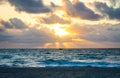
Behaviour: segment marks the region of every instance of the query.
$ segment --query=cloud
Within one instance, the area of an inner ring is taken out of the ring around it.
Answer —
[[[41,13],[50,12],[50,9],[48,7],[44,6],[43,2],[41,1],[43,0],[23,0],[25,1],[21,0],[8,0],[11,5],[15,6],[16,10],[19,11],[24,11],[30,13]]]
[[[65,20],[62,18],[61,18],[54,14],[52,14],[47,17],[42,18],[41,21],[47,24],[56,24],[57,23],[62,24],[66,24],[70,23],[70,20]]]
[[[8,34],[0,34],[0,42],[8,42],[9,41],[10,42],[13,38],[14,37]]]
[[[21,31],[23,32],[19,35],[15,35],[15,39],[14,42],[19,43],[29,43],[27,44],[31,43],[29,44],[33,43],[33,44],[37,43],[38,45],[38,43],[43,45],[44,44],[48,42],[54,42],[55,40],[52,34],[48,31],[46,32],[43,28],[42,30],[38,30],[33,28],[31,28],[27,31]]]
[[[82,25],[76,24],[71,26],[68,30],[72,32],[70,33],[74,33],[76,34],[71,36],[74,36],[71,38],[76,39],[80,39],[92,42],[99,43],[100,44],[105,42],[108,43],[120,43],[120,35],[119,37],[120,33],[119,30],[120,32],[120,26],[119,28],[120,24],[120,23],[118,24],[113,24],[115,25],[109,24],[103,24],[89,25]]]
[[[66,38],[62,40],[59,40],[59,38],[55,36],[55,34],[49,29],[45,27],[40,26],[42,27],[40,29],[34,28],[29,28],[29,26],[28,26],[19,19],[17,18],[11,18],[13,19],[9,19],[9,21],[3,21],[2,19],[1,23],[2,21],[1,25],[3,26],[0,26],[4,28],[2,29],[1,27],[0,32],[0,44],[3,44],[5,48],[6,47],[12,47],[12,44],[14,48],[16,47],[31,47],[29,46],[35,47],[42,46],[42,47],[47,43],[53,43],[53,44],[58,41],[65,42],[69,39]],[[0,47],[2,47],[1,45]],[[11,26],[13,27],[10,27]],[[17,45],[18,43],[18,46]]]
[[[116,8],[110,7],[105,3],[97,2],[95,2],[95,6],[99,12],[100,11],[104,16],[106,15],[111,19],[116,19],[120,20],[120,8]]]
[[[6,0],[0,0],[0,4],[3,4],[5,1]]]
[[[6,29],[0,28],[0,32],[4,32],[5,30]]]
[[[120,8],[120,0],[109,0],[109,1],[113,7],[117,7]]]
[[[28,30],[23,29],[19,28],[21,29],[9,28],[11,29],[5,28],[0,28],[0,44],[3,44],[5,48],[6,47],[11,47],[12,44],[14,46],[11,48],[19,47],[19,49],[21,45],[21,47],[25,46],[23,47],[28,47],[32,46],[33,47],[44,46],[44,44],[49,43],[53,43],[57,41],[57,40],[54,36],[50,31],[51,30],[46,29],[48,28],[43,28],[39,30],[40,29],[32,28],[27,28]],[[13,19],[11,19],[15,21],[17,20]],[[4,47],[2,46],[0,45],[0,47]],[[7,44],[9,45],[6,45]]]
[[[13,19],[9,19],[9,22],[5,21],[1,20],[3,21],[0,21],[1,24],[6,28],[10,29],[11,28],[22,29],[27,28],[27,25],[24,23],[22,23],[24,22],[17,18],[11,18]]]
[[[120,32],[120,26],[119,28],[120,24],[114,24],[116,25],[113,25],[109,26],[111,25],[107,26],[99,26],[101,25],[93,26],[87,26],[83,28],[85,29],[89,29],[89,31],[84,33],[83,35],[80,35],[80,38],[88,40],[95,42],[120,42],[120,35],[119,37],[120,33],[119,30]]]
[[[16,18],[11,18],[13,19],[10,19],[11,24],[14,26],[16,27],[14,28],[21,29],[27,28],[27,25],[24,24],[20,19]]]
[[[72,3],[68,0],[63,0],[63,7],[68,14],[68,15],[72,16],[76,16],[76,11]]]
[[[13,28],[13,26],[8,22],[4,21],[0,21],[1,24],[6,28]]]
[[[13,35],[10,35],[7,31],[6,33],[6,29],[2,28],[0,28],[0,42],[9,41],[11,40],[12,36]]]
[[[85,6],[82,2],[78,2],[74,4],[75,10],[76,8],[77,13],[80,17],[80,18],[84,19],[93,20],[98,20],[100,17],[100,15],[96,14],[91,10]]]
[[[90,20],[96,20],[100,19],[101,16],[97,14],[93,11],[87,7],[86,7],[84,3],[77,1],[76,1],[73,3],[72,4],[69,0],[65,0],[63,1],[65,8],[65,9],[69,15],[75,17],[79,17],[83,19]]]

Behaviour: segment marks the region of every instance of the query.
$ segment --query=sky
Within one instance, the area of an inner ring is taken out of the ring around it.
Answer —
[[[120,0],[0,0],[0,48],[120,48]]]

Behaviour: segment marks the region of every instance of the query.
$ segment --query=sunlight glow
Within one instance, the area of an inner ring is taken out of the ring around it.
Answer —
[[[55,14],[60,17],[63,18],[63,16],[67,15],[65,14],[67,13],[63,10],[56,10]]]
[[[54,34],[60,37],[65,36],[69,34],[65,29],[66,28],[64,28],[59,24],[55,24],[51,29],[56,33]]]

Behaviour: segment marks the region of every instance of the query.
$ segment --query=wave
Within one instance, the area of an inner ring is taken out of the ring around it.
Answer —
[[[68,49],[63,50],[51,49],[43,49],[31,50],[27,49],[19,50],[13,49],[15,50],[11,49],[13,50],[0,50],[0,67],[73,67],[84,66],[101,67],[119,67],[120,69],[120,49],[103,49],[105,50],[97,49],[92,50],[90,49],[80,49],[82,50],[77,49],[73,49],[67,50]]]
[[[81,60],[77,61],[79,60],[75,61],[77,60],[70,61],[64,60],[51,60],[53,59],[44,61],[44,63],[46,66],[47,67],[77,67],[75,66],[79,67],[84,66],[99,67],[120,67],[120,63],[116,62],[112,63],[113,62],[106,62],[102,61],[104,62],[100,61],[91,61]]]
[[[27,62],[20,60],[22,61],[18,60],[20,61],[15,61],[10,63],[10,62],[4,64],[0,64],[0,67],[82,67],[86,66],[95,67],[116,67],[120,68],[120,63],[118,62],[108,62],[110,61],[107,62],[98,60],[94,61],[90,61],[80,60],[75,60],[71,61],[65,60],[56,60],[50,59],[48,60],[37,62],[32,61],[34,62]]]

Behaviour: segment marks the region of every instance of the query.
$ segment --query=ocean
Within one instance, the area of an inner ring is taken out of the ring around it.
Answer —
[[[120,68],[120,49],[0,49],[0,67],[82,67],[86,66],[95,67],[107,67],[107,68],[111,67],[115,67]]]

